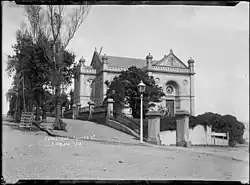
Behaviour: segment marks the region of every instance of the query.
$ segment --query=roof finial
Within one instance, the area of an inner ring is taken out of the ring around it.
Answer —
[[[152,60],[153,58],[153,56],[149,53],[146,57],[147,60]]]
[[[83,55],[79,61],[80,66],[81,65],[85,65],[85,59],[83,57]]]
[[[190,56],[190,59],[188,61],[189,65],[191,63],[194,63],[194,61]]]
[[[102,57],[102,61],[106,64],[108,63],[108,58],[105,53]]]
[[[95,52],[98,52],[96,46],[95,48]]]
[[[169,53],[171,53],[172,55],[173,51],[171,48]]]

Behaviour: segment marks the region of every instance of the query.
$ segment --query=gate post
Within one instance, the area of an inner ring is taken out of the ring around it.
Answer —
[[[95,103],[91,101],[88,102],[89,106],[89,111],[88,120],[92,120],[92,115],[94,108]]]
[[[79,119],[79,117],[80,109],[81,105],[79,101],[76,105],[77,107],[76,118]]]
[[[113,116],[113,105],[115,101],[113,99],[109,98],[107,101],[107,115],[108,117]]]
[[[66,107],[62,107],[62,118],[64,118],[64,114]]]
[[[76,105],[74,103],[72,106],[72,119],[76,119]]]
[[[148,118],[148,142],[155,144],[160,145],[160,140],[159,136],[160,130],[160,123],[161,113],[157,111],[149,111],[146,115]]]
[[[176,114],[176,146],[182,146],[187,147],[191,146],[191,143],[189,139],[189,112],[184,110],[177,110],[175,116]]]

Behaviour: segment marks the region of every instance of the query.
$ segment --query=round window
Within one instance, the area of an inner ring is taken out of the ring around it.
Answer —
[[[172,94],[174,90],[175,89],[171,86],[167,86],[166,90],[167,94]]]

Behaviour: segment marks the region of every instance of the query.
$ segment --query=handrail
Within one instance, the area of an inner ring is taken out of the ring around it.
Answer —
[[[131,129],[137,133],[139,134],[140,124],[132,119],[123,114],[118,113],[116,112],[112,112],[111,111],[111,115],[114,114],[113,115],[114,116],[111,116],[110,115],[110,119],[116,121],[117,121],[122,124]]]
[[[114,118],[116,116],[120,116],[118,117],[124,118],[138,125],[139,127],[140,125],[140,123],[129,117],[124,114],[115,112],[110,112],[113,113]]]

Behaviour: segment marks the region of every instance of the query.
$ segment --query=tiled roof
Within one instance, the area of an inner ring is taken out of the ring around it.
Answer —
[[[136,66],[137,68],[141,68],[146,66],[147,65],[146,60],[146,59],[127,58],[123,57],[109,56],[105,56],[108,57],[108,66],[117,67],[122,67],[127,68],[132,66]],[[104,57],[102,56],[104,55],[100,55],[100,58]],[[157,61],[153,61],[154,64]]]

